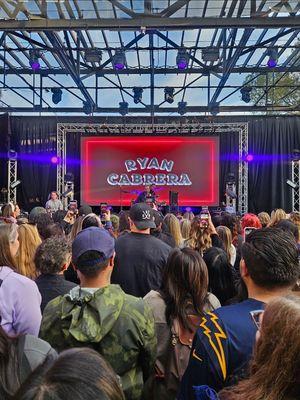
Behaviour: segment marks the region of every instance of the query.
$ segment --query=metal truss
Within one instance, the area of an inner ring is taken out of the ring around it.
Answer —
[[[17,159],[9,159],[7,163],[8,169],[8,187],[7,185],[8,192],[7,197],[8,195],[8,202],[11,202],[15,204],[17,203],[17,188],[16,186],[13,190],[11,187],[12,184],[17,181],[17,163],[18,165]]]
[[[248,165],[245,161],[245,156],[248,152],[248,123],[212,123],[184,124],[180,123],[168,124],[123,124],[125,125],[110,124],[60,123],[57,124],[57,155],[60,161],[57,167],[57,192],[61,195],[65,188],[64,179],[67,169],[67,148],[66,150],[67,134],[74,133],[81,135],[114,136],[146,135],[166,136],[179,135],[186,136],[221,135],[234,132],[238,133],[239,137],[238,188],[238,213],[245,214],[248,210]]]
[[[298,161],[292,161],[292,181],[297,185],[295,189],[292,190],[292,211],[295,212],[300,212],[300,160]]]

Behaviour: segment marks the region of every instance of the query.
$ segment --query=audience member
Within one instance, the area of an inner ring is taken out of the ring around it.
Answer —
[[[65,216],[66,218],[67,212],[68,211],[62,210],[58,210],[52,214],[52,218],[54,223],[58,223],[61,224],[64,220]]]
[[[187,220],[191,221],[193,220],[195,216],[193,212],[185,212],[183,215],[183,219],[187,219]]]
[[[18,205],[19,204],[14,204],[11,202],[2,207],[1,211],[2,215],[2,217],[9,219],[10,219],[11,222],[16,222],[17,219],[20,215],[20,209]]]
[[[42,297],[41,309],[43,313],[45,307],[48,303],[50,301],[58,296],[66,294],[77,285],[64,279],[64,272],[69,266],[71,259],[71,247],[63,237],[53,237],[45,240],[37,249],[34,260],[36,269],[40,274],[36,280],[36,282]]]
[[[19,248],[16,257],[16,271],[21,274],[33,280],[37,277],[37,273],[34,262],[34,258],[35,252],[37,248],[42,242],[37,229],[35,225],[27,224],[23,224],[19,226],[18,230]]]
[[[89,214],[92,214],[93,213],[92,208],[88,205],[83,205],[78,209],[78,213],[79,217],[81,216],[85,216]]]
[[[42,340],[30,335],[24,335],[13,337],[9,337],[0,325],[0,398],[4,400],[11,398],[30,374],[34,370],[43,363],[46,358],[52,360],[56,358],[56,352],[52,349],[50,345]]]
[[[229,260],[231,265],[234,266],[236,258],[236,249],[234,245],[232,243],[232,235],[230,230],[228,227],[220,225],[216,229],[216,231],[220,239],[222,240],[224,248]]]
[[[289,233],[294,237],[299,249],[299,231],[297,226],[291,221],[286,219],[286,220],[280,220],[276,226],[284,231]]]
[[[18,226],[15,224],[8,224],[6,225],[0,225],[0,324],[5,331],[11,336],[28,333],[37,336],[39,331],[41,319],[40,302],[41,304],[41,296],[35,283],[28,278],[17,273],[16,268],[15,258],[19,248],[18,233]]]
[[[262,228],[262,225],[259,219],[255,214],[251,213],[246,213],[241,220],[241,225],[243,230],[247,227],[252,227],[258,229]]]
[[[45,240],[52,237],[63,237],[65,236],[65,232],[62,226],[58,223],[52,223],[45,228],[44,233],[44,237],[43,239]]]
[[[41,214],[46,214],[47,212],[45,208],[43,207],[38,207],[40,206],[36,207],[35,207],[30,211],[29,216],[29,223],[34,223],[38,222],[36,221],[37,217]]]
[[[288,217],[283,209],[275,209],[277,210],[273,210],[271,214],[271,219],[269,225],[269,227],[276,226],[280,220],[286,219]]]
[[[204,311],[211,311],[221,306],[218,299],[207,291],[208,285],[208,275],[207,268],[199,253],[191,249],[187,248],[181,250],[177,248],[170,253],[167,264],[163,272],[163,282],[161,291],[152,291],[143,298],[151,308],[154,315],[158,345],[155,373],[151,376],[146,384],[145,393],[145,399],[168,399],[173,400],[176,396],[180,381],[188,363],[192,339],[199,324]]]
[[[168,213],[164,218],[164,220],[163,220],[167,227],[169,232],[175,241],[176,248],[177,247],[182,248],[184,245],[184,241],[181,233],[180,224],[178,219],[174,214]]]
[[[215,247],[211,247],[204,253],[203,257],[208,269],[209,282],[208,287],[209,291],[215,295],[220,301],[221,305],[225,305],[228,301],[236,296],[237,292],[234,283],[234,270],[229,260],[227,255],[223,249]]]
[[[262,212],[258,214],[258,217],[260,221],[262,228],[264,228],[268,226],[269,224],[271,219],[269,214],[266,212]]]
[[[59,355],[58,359],[54,363],[50,360],[48,360],[32,374],[30,378],[21,388],[13,400],[49,400],[51,399],[62,400],[125,400],[124,395],[119,383],[118,378],[112,369],[108,364],[98,353],[91,349],[85,348],[79,348],[65,351]]]
[[[82,230],[83,230],[90,227],[102,227],[102,224],[100,219],[96,214],[92,213],[87,215],[82,219]]]
[[[152,370],[156,353],[156,343],[154,323],[151,311],[142,299],[135,298],[124,293],[119,286],[110,284],[110,279],[114,264],[114,254],[115,240],[106,230],[96,227],[90,227],[80,232],[75,239],[72,246],[72,252],[73,264],[77,271],[81,284],[73,289],[66,295],[58,297],[50,302],[44,311],[40,335],[54,347],[59,351],[67,348],[85,346],[93,348],[103,355],[105,359],[109,361],[115,371],[122,378],[122,385],[127,399],[140,399],[143,386],[143,378],[147,379]],[[76,369],[81,374],[81,368]],[[160,242],[157,238],[152,239]]]
[[[35,221],[34,222],[36,223],[39,234],[42,240],[45,240],[47,236],[47,230],[49,225],[53,224],[53,220],[51,214],[47,213],[40,213],[35,217]]]
[[[252,352],[256,331],[255,327],[251,318],[251,313],[258,310],[262,310],[267,303],[276,298],[287,294],[294,285],[300,274],[297,248],[294,239],[279,229],[271,228],[265,228],[253,232],[248,235],[242,249],[241,275],[248,291],[249,298],[241,303],[220,308],[213,313],[206,314],[202,321],[194,339],[191,358],[187,369],[182,380],[179,399],[192,399],[194,395],[194,388],[205,383],[217,391],[230,384],[247,373],[248,365]]]
[[[154,222],[156,226],[156,228],[152,228],[150,231],[151,235],[161,240],[171,247],[173,248],[176,247],[175,241],[173,237],[169,234],[168,233],[162,232],[163,219],[163,215],[158,211],[157,210],[153,210]]]
[[[151,207],[145,203],[138,203],[133,205],[130,211],[130,222],[131,232],[120,236],[116,241],[116,263],[112,276],[112,282],[120,285],[126,293],[138,297],[143,297],[151,290],[157,290],[161,287],[162,271],[165,266],[171,248],[167,244],[149,234],[151,229],[156,227],[153,218],[153,211]]]
[[[129,213],[128,211],[124,211],[124,210],[119,213],[119,236],[125,233],[126,233],[130,232],[130,228]]]
[[[291,212],[289,216],[289,220],[290,220],[298,227],[299,233],[299,238],[300,236],[300,212]]]
[[[111,217],[112,229],[112,233],[115,238],[117,238],[119,234],[119,216],[114,214],[111,214],[110,219]]]
[[[277,298],[268,304],[265,311],[261,316],[258,322],[257,340],[251,365],[249,378],[242,381],[236,386],[225,389],[220,393],[220,400],[264,400],[268,399],[281,400],[298,400],[300,397],[300,337],[299,333],[300,317],[300,299],[292,296]]]
[[[180,224],[181,228],[181,233],[184,241],[188,239],[190,236],[191,225],[191,221],[188,219],[182,219]]]
[[[69,236],[70,241],[73,242],[73,241],[77,235],[82,229],[82,222],[84,218],[84,216],[78,216],[76,220],[72,226]]]

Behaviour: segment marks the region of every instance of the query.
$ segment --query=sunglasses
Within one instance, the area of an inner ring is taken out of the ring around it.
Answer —
[[[264,310],[253,310],[255,311],[250,311],[250,314],[251,318],[257,329],[258,330],[260,330],[261,326],[261,321],[260,317],[264,312]]]

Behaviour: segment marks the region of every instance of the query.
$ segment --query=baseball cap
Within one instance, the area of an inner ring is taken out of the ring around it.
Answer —
[[[103,261],[108,260],[114,254],[115,246],[115,241],[113,237],[103,228],[97,227],[89,227],[78,233],[72,244],[72,260],[75,262],[83,254],[88,251],[97,251],[103,254]]]
[[[156,226],[154,220],[153,211],[151,207],[147,204],[145,203],[137,203],[132,206],[129,212],[129,216],[130,218],[134,223],[136,227],[140,230],[144,230],[150,228],[156,228]]]
[[[85,205],[85,204],[81,206],[78,211],[79,216],[84,216],[92,213],[93,212],[91,207],[89,205]]]

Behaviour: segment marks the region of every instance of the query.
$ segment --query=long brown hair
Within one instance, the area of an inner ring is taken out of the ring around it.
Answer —
[[[7,266],[15,270],[16,270],[16,263],[14,259],[11,254],[10,247],[10,243],[14,242],[16,239],[18,231],[18,226],[13,223],[9,223],[11,224],[6,224],[0,225],[0,266]]]
[[[19,236],[19,240],[20,246],[16,258],[17,267],[17,271],[21,274],[31,279],[35,279],[38,275],[35,267],[34,260],[35,253],[37,248],[42,242],[37,229],[36,225],[27,224],[23,224],[18,228]]]
[[[84,218],[84,216],[78,216],[76,220],[72,227],[70,232],[69,237],[70,242],[74,242],[73,241],[76,237],[78,233],[82,230],[82,222]]]
[[[190,236],[189,238],[186,242],[187,246],[197,251],[202,255],[204,251],[211,247],[212,243],[210,233],[208,227],[201,227],[200,223],[200,219],[199,217],[195,217],[191,225]]]
[[[181,246],[183,242],[180,225],[178,218],[173,214],[169,213],[168,215],[167,213],[164,219],[164,222],[168,228],[171,235],[174,238],[176,246]]]
[[[232,235],[230,230],[228,227],[224,226],[221,225],[216,228],[216,230],[224,246],[226,254],[227,254],[229,261],[231,260],[232,252],[232,246],[231,248],[232,242]]]
[[[188,308],[192,306],[195,313],[200,314],[203,312],[203,308],[206,303],[208,286],[208,273],[206,265],[199,253],[189,248],[182,249],[174,249],[170,254],[165,268],[163,274],[163,284],[161,292],[162,296],[166,303],[166,318],[169,326],[175,318],[178,318],[181,324],[187,329],[191,328],[188,316],[190,313]]]
[[[250,378],[240,382],[237,386],[225,389],[220,394],[220,399],[233,400],[295,400],[300,398],[300,337],[299,333],[300,319],[300,298],[295,296],[288,296],[274,300],[267,305],[263,318],[261,329],[261,334],[256,344],[254,352],[254,356],[250,371]]]

